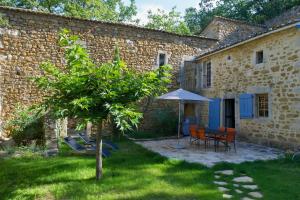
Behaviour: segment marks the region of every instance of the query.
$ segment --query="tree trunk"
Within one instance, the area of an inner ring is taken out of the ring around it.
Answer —
[[[101,178],[103,173],[102,166],[102,121],[101,119],[99,126],[99,130],[97,130],[96,141],[96,179],[98,182]]]

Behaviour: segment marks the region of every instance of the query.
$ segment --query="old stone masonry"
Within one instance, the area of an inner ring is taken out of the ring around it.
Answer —
[[[183,102],[183,114],[186,119],[202,127],[208,127],[215,130],[221,127],[234,128],[237,133],[236,139],[270,146],[291,149],[300,147],[300,17],[300,5],[275,18],[260,24],[251,24],[247,22],[216,16],[200,34],[192,36],[182,35],[125,24],[88,20],[20,9],[5,7],[0,7],[0,11],[9,23],[9,27],[0,28],[0,137],[7,136],[3,129],[3,124],[13,116],[15,107],[18,103],[25,105],[31,105],[40,101],[44,94],[36,88],[34,84],[27,79],[30,77],[43,74],[39,67],[42,62],[49,61],[60,67],[64,65],[63,50],[57,44],[59,30],[65,28],[79,36],[81,44],[86,47],[92,59],[96,62],[101,63],[111,61],[114,47],[119,46],[121,56],[128,66],[140,71],[147,71],[156,69],[161,65],[169,64],[173,66],[173,78],[170,90],[182,88],[212,99],[210,103],[197,103]],[[145,131],[154,131],[155,121],[155,114],[158,109],[171,108],[178,112],[177,106],[159,101],[153,101],[145,113],[139,129]],[[68,123],[69,129],[74,123]]]
[[[222,195],[224,199],[230,199],[235,198],[233,199],[250,200],[259,199],[263,198],[263,195],[259,189],[259,188],[254,182],[253,178],[250,177],[245,174],[235,172],[232,170],[222,170],[220,171],[215,171],[215,176],[214,174],[215,179],[214,183],[216,184],[219,190],[219,191],[223,193]]]

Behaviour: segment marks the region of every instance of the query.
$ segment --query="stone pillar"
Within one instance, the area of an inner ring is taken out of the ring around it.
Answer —
[[[46,156],[56,155],[58,152],[58,138],[61,137],[66,137],[67,135],[67,119],[68,118],[55,120],[48,115],[46,115],[44,119],[44,128],[46,143]]]
[[[44,131],[46,143],[46,150],[45,155],[47,156],[56,155],[58,152],[58,140],[55,129],[56,129],[56,127],[55,120],[51,118],[47,113],[44,118]]]
[[[62,119],[59,119],[55,121],[55,128],[56,134],[57,136],[62,138],[67,137],[68,121],[68,119],[66,118]]]
[[[87,136],[91,136],[92,132],[92,123],[90,122],[88,122],[86,128],[86,134]]]

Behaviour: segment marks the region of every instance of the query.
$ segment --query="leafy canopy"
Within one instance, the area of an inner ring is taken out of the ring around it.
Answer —
[[[65,66],[60,68],[49,62],[42,63],[41,67],[45,75],[33,78],[38,87],[47,94],[41,107],[52,111],[55,118],[61,118],[68,117],[81,119],[83,127],[87,121],[95,123],[99,123],[99,121],[111,118],[119,129],[123,131],[137,125],[142,115],[138,110],[135,103],[146,97],[158,95],[166,91],[166,85],[170,83],[170,66],[164,66],[160,67],[156,70],[142,73],[128,67],[120,58],[118,48],[116,48],[113,62],[108,63],[104,63],[100,65],[93,62],[89,56],[86,49],[81,46],[78,42],[78,36],[73,35],[67,30],[63,30],[60,34],[59,45],[65,49]]]
[[[254,23],[262,23],[267,20],[279,15],[285,11],[297,5],[300,5],[300,0],[217,0],[219,1],[211,0],[200,0],[199,4],[199,8],[187,8],[185,15],[185,21],[190,29],[192,33],[198,33],[205,28],[215,15],[221,16],[239,20],[242,20]]]
[[[137,14],[137,8],[134,0],[130,0],[130,3],[127,7],[122,0],[0,0],[0,5],[37,10],[58,14],[69,16],[78,17],[86,19],[101,20],[117,22],[122,22],[126,21],[129,22],[133,21],[133,17]]]
[[[191,34],[189,28],[180,15],[180,13],[176,11],[176,10],[175,6],[171,11],[167,13],[163,10],[158,9],[157,12],[148,11],[148,17],[149,21],[145,26],[145,27],[159,30],[163,30],[169,32],[177,33],[183,35],[189,35]]]

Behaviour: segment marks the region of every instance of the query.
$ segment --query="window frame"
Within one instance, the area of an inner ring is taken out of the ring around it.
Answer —
[[[201,87],[207,89],[208,89],[212,87],[212,66],[211,61],[204,61],[202,64],[202,71],[201,75],[202,81]],[[209,69],[208,71],[208,67],[209,65]]]
[[[159,67],[162,66],[166,65],[166,54],[164,53],[159,53],[158,58],[158,65]],[[161,64],[162,61],[163,64]],[[160,57],[163,56],[162,58]]]
[[[269,93],[258,93],[260,94],[255,94],[255,99],[254,97],[255,105],[254,103],[255,107],[255,114],[256,118],[259,118],[266,119],[270,118],[271,113],[270,110],[271,109],[270,104],[270,97]],[[261,106],[259,101],[261,100],[259,98],[264,96],[265,98],[266,96],[266,102],[265,104],[267,105],[264,105],[264,110],[263,108],[264,115],[262,115],[260,114],[261,110],[260,106]]]
[[[265,59],[264,60],[265,54],[263,50],[258,50],[260,51],[256,51],[255,54],[255,64],[258,65],[263,64]]]
[[[160,65],[160,55],[163,54],[165,55],[164,61],[164,65],[166,65],[168,64],[169,56],[167,52],[165,51],[158,51],[156,60],[156,64],[154,68],[155,69],[159,68],[160,66],[164,66],[162,65]]]

